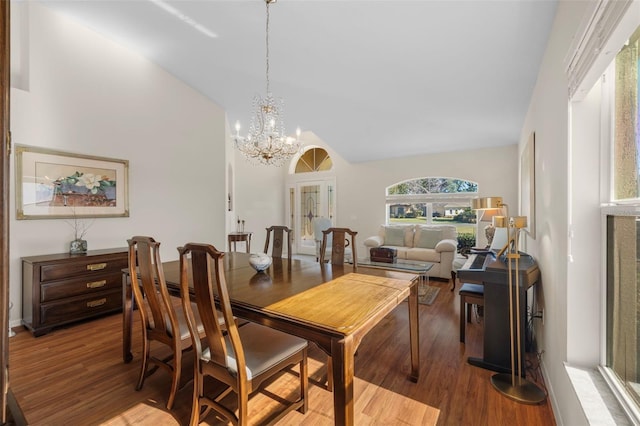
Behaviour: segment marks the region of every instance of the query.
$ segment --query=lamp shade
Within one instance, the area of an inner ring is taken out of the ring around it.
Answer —
[[[507,228],[508,226],[509,221],[508,217],[504,216],[494,216],[493,219],[493,225],[497,228]]]
[[[478,209],[477,217],[477,221],[480,222],[492,222],[493,217],[498,216],[503,214],[502,209]]]
[[[482,197],[480,198],[476,198],[472,199],[472,208],[475,210],[494,209],[503,207],[502,197]]]
[[[527,221],[527,217],[525,216],[515,216],[511,219],[513,219],[513,227],[519,229],[526,228],[528,224]]]

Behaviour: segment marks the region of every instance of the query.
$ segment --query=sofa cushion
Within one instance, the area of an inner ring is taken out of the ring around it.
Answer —
[[[406,259],[411,260],[427,262],[439,263],[441,260],[441,254],[434,249],[416,248],[410,248],[406,250],[406,254],[405,252]]]
[[[413,247],[414,233],[414,225],[381,225],[379,233],[380,237],[382,237],[384,245],[394,245],[408,247]],[[396,238],[401,231],[403,234],[403,240],[398,241]],[[394,234],[390,241],[388,241],[387,230]]]
[[[455,225],[443,224],[432,224],[426,225],[416,225],[415,233],[418,234],[424,229],[431,230],[440,230],[442,233],[442,239],[457,239],[457,229]]]
[[[438,243],[442,238],[443,233],[441,229],[436,229],[418,228],[418,229],[415,235],[414,243],[414,247],[419,248],[423,248],[434,249]]]
[[[385,234],[384,241],[385,245],[400,246],[404,245],[404,229],[397,227],[385,227]]]

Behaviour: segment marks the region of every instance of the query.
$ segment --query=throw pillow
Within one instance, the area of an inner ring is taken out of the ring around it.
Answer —
[[[415,247],[424,248],[434,249],[437,244],[442,240],[442,230],[434,229],[427,229],[421,228],[417,237]]]
[[[398,227],[385,227],[384,245],[397,246],[404,246],[404,228]]]

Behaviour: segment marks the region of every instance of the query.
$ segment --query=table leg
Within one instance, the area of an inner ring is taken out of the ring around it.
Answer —
[[[354,425],[354,392],[353,388],[354,374],[354,344],[352,336],[348,336],[341,340],[333,340],[331,346],[333,385],[334,409],[334,425]]]
[[[246,242],[246,252],[249,253],[251,253],[250,252],[251,234],[247,234],[245,242]]]
[[[123,339],[122,343],[123,349],[123,361],[126,363],[130,362],[133,358],[131,350],[132,320],[133,311],[132,292],[131,286],[129,280],[129,275],[125,273],[122,274],[123,298]]]
[[[411,287],[408,304],[408,308],[410,332],[411,369],[410,380],[417,383],[419,376],[419,342],[418,305],[418,288],[417,283],[415,280]]]

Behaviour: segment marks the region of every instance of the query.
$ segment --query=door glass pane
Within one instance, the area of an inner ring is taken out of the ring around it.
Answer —
[[[289,222],[287,226],[294,231],[293,232],[292,238],[295,239],[295,234],[294,225],[295,199],[295,192],[294,188],[289,188]]]
[[[313,219],[320,214],[319,210],[320,206],[320,185],[309,185],[300,187],[300,222],[299,220],[300,227],[299,232],[301,249],[308,248],[313,248],[315,251],[314,231],[313,226]]]

